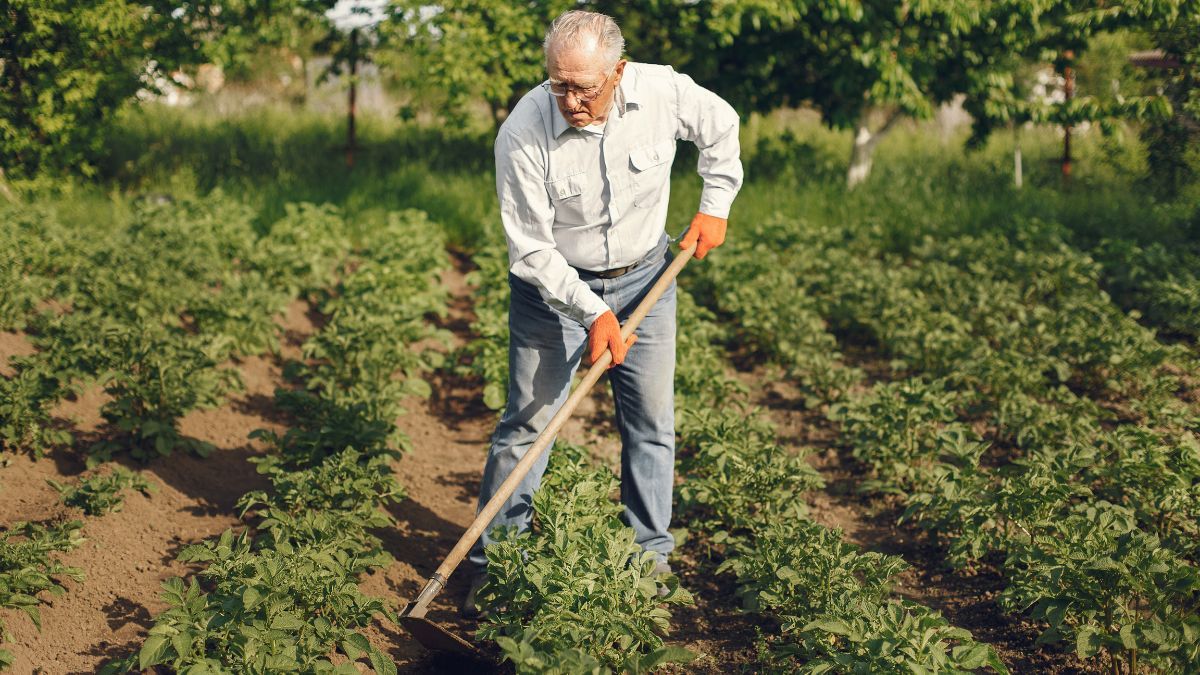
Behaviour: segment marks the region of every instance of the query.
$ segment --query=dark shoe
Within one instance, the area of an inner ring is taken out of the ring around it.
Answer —
[[[486,612],[480,608],[477,602],[477,595],[482,586],[487,582],[488,578],[486,571],[482,571],[473,573],[471,579],[469,589],[460,608],[460,615],[466,619],[480,619],[485,618]]]

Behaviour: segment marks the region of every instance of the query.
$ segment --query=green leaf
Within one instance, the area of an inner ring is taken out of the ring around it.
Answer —
[[[152,635],[147,638],[139,652],[139,669],[144,670],[150,667],[164,662],[164,658],[170,645],[170,641],[167,637],[159,635]]]
[[[1091,658],[1097,654],[1102,644],[1102,637],[1095,629],[1089,626],[1085,626],[1078,630],[1076,636],[1076,653],[1080,658],[1085,659]]]
[[[377,648],[372,646],[369,651],[369,656],[372,667],[378,675],[397,675],[398,671],[395,662],[387,655]]]
[[[351,660],[355,660],[368,652],[372,648],[368,640],[360,634],[356,633],[350,633],[341,643],[342,650]]]

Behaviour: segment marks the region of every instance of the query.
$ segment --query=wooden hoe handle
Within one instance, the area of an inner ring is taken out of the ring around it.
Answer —
[[[590,367],[580,383],[523,456],[490,500],[485,504],[469,527],[427,583],[415,601],[404,612],[405,616],[421,617],[425,615],[429,604],[445,585],[448,579],[536,461],[547,448],[579,404],[607,369],[612,359],[611,353],[607,348],[597,361]],[[627,340],[694,254],[696,247],[692,246],[679,252],[621,328],[621,339]]]

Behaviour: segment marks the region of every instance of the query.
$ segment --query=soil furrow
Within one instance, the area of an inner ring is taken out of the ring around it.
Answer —
[[[122,458],[120,463],[144,473],[160,490],[147,496],[127,491],[122,511],[84,519],[84,544],[60,557],[64,564],[81,568],[87,577],[82,582],[64,581],[68,592],[58,597],[42,594],[47,603],[41,607],[42,628],[39,632],[26,614],[4,609],[2,616],[14,639],[6,644],[16,657],[12,672],[93,673],[106,661],[138,650],[154,615],[166,608],[158,596],[163,579],[189,574],[194,568],[174,561],[179,550],[239,524],[234,504],[243,493],[268,486],[245,459],[261,451],[246,436],[256,428],[283,429],[269,406],[275,387],[283,385],[279,360],[272,357],[251,357],[234,364],[242,374],[246,390],[236,393],[222,408],[192,412],[179,422],[184,434],[213,444],[217,449],[206,459],[178,453],[142,464]],[[102,393],[94,390],[56,407],[55,416],[74,419],[76,429],[83,432],[75,448],[57,450],[39,459],[16,454],[0,473],[0,522],[10,524],[20,519],[81,518],[80,511],[60,506],[57,494],[46,482],[46,478],[72,483],[85,468],[83,450],[101,425],[99,409],[104,400]],[[299,343],[312,332],[301,301],[295,301],[279,324],[285,335],[284,355],[297,356]]]
[[[817,523],[842,530],[845,539],[865,549],[902,557],[912,567],[898,576],[895,591],[899,597],[939,610],[951,624],[969,630],[976,639],[993,646],[1013,673],[1033,672],[1055,674],[1102,672],[1098,664],[1088,664],[1060,646],[1034,644],[1040,630],[1033,622],[1003,612],[996,599],[1006,584],[995,565],[981,564],[972,571],[951,569],[946,563],[944,552],[930,544],[926,535],[915,528],[896,524],[903,507],[895,498],[860,494],[859,487],[866,476],[862,467],[837,446],[837,431],[821,412],[804,409],[804,396],[789,382],[768,372],[769,368],[762,366],[741,375],[749,382],[770,384],[756,387],[758,406],[767,411],[780,433],[780,441],[792,449],[814,448],[808,459],[826,481],[825,489],[808,493],[809,514]]]

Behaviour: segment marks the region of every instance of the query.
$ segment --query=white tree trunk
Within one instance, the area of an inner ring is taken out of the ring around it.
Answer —
[[[1,195],[10,202],[15,203],[18,201],[11,191],[8,185],[3,167],[0,167],[0,195]]]
[[[869,175],[872,164],[872,153],[874,145],[871,141],[874,137],[864,120],[857,126],[847,177],[847,187],[852,188],[866,180]]]
[[[1014,186],[1019,189],[1023,187],[1023,171],[1022,152],[1020,142],[1020,130],[1019,126],[1014,126]]]
[[[847,187],[851,189],[866,180],[870,173],[875,146],[891,129],[893,125],[900,115],[898,111],[892,111],[882,127],[876,132],[870,131],[869,122],[871,106],[864,106],[859,115],[849,167],[847,174]]]

